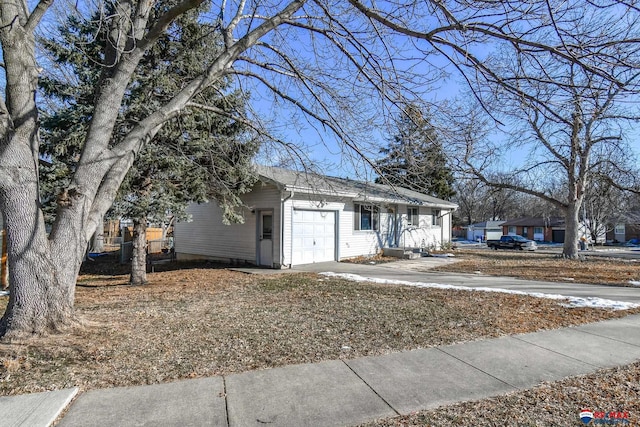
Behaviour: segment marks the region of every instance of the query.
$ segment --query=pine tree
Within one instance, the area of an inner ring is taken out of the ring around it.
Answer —
[[[387,147],[380,150],[382,157],[376,163],[380,175],[376,182],[388,184],[407,188],[443,199],[448,201],[455,193],[453,186],[454,178],[451,170],[447,163],[447,159],[437,133],[428,118],[423,115],[417,107],[411,105],[398,117],[397,128]]]
[[[250,189],[256,178],[251,162],[259,147],[255,138],[240,122],[230,118],[243,112],[246,97],[239,91],[230,91],[231,81],[221,81],[217,85],[202,92],[193,102],[197,107],[174,118],[147,144],[136,159],[120,189],[110,214],[132,219],[134,223],[134,247],[130,283],[136,284],[146,283],[146,223],[163,221],[170,215],[177,220],[186,219],[186,207],[189,202],[202,202],[212,197],[221,204],[226,222],[237,222],[243,219],[235,210],[242,204],[239,196]],[[104,38],[90,27],[71,20],[68,26],[61,29],[63,41],[45,41],[45,47],[65,69],[73,70],[76,84],[69,84],[59,79],[44,79],[41,86],[46,95],[57,103],[57,108],[45,113],[43,118],[45,156],[53,162],[46,170],[47,184],[43,186],[49,214],[53,217],[57,197],[51,197],[70,175],[79,156],[79,143],[91,116],[93,92],[100,80],[99,55]],[[197,11],[182,16],[141,62],[127,96],[116,126],[115,143],[126,134],[140,118],[144,117],[164,103],[184,84],[202,72],[205,56],[212,55],[221,48],[221,38],[216,28],[197,22]]]

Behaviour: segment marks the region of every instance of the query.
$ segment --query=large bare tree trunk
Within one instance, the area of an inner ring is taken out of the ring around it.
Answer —
[[[103,23],[109,26],[110,41],[104,53],[106,63],[96,95],[92,117],[79,160],[73,176],[62,197],[51,233],[47,236],[40,206],[38,184],[39,141],[36,96],[40,68],[36,61],[35,30],[53,1],[0,1],[0,44],[3,62],[4,92],[0,99],[0,207],[5,215],[11,294],[6,311],[0,322],[0,336],[13,337],[62,329],[72,323],[75,282],[90,239],[116,196],[117,191],[142,146],[156,134],[164,123],[181,112],[195,95],[224,76],[235,60],[264,36],[287,21],[304,4],[305,0],[294,0],[236,41],[232,36],[238,23],[235,19],[225,30],[227,36],[224,53],[213,59],[201,75],[189,82],[165,104],[143,119],[117,144],[113,145],[113,130],[127,86],[141,58],[180,15],[201,5],[204,0],[182,0],[149,22],[155,2],[117,2],[116,13]],[[137,248],[134,282],[146,283],[145,229]]]
[[[146,218],[138,218],[134,220],[132,263],[131,266],[130,285],[143,285],[147,283],[146,266],[147,249],[146,234],[147,222]]]
[[[7,250],[7,241],[6,232],[3,228],[2,233],[2,256],[0,270],[0,281],[2,290],[5,291],[8,289],[8,273]]]
[[[565,238],[563,246],[563,258],[576,259],[579,257],[578,247],[579,227],[579,211],[581,203],[574,201],[569,203],[568,207],[566,208],[565,223]]]
[[[19,2],[1,2],[0,7],[0,18],[3,24],[11,20],[11,24],[2,26],[0,37],[2,43],[6,88],[6,103],[0,102],[0,208],[3,212],[7,239],[7,254],[10,267],[9,274],[10,294],[8,306],[0,322],[0,337],[16,338],[63,329],[72,323],[75,278],[79,268],[79,262],[63,262],[73,250],[74,240],[61,247],[53,247],[46,233],[44,220],[39,201],[38,174],[38,115],[35,100],[38,73],[35,58],[35,39],[30,25],[35,23],[47,7],[44,3],[34,11],[31,21],[27,22],[24,12],[26,8]]]
[[[10,294],[8,307],[0,322],[0,336],[7,338],[20,338],[32,335],[63,330],[74,323],[74,312],[73,307],[76,277],[79,269],[79,262],[69,264],[63,261],[69,254],[51,250],[51,245],[46,233],[43,216],[36,204],[28,202],[36,195],[36,186],[33,181],[30,185],[13,187],[1,194],[1,207],[5,214],[8,250]],[[73,246],[69,245],[68,251],[73,251]]]

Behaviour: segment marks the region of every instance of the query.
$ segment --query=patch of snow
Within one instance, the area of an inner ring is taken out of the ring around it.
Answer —
[[[7,296],[9,295],[9,291],[0,291],[0,296]]]
[[[347,273],[324,272],[319,274],[329,277],[336,277],[358,282],[370,282],[384,284],[390,284],[412,286],[422,288],[430,288],[452,290],[474,291],[503,293],[517,295],[531,296],[533,297],[564,301],[561,305],[571,308],[582,308],[580,307],[620,310],[626,310],[640,307],[640,304],[611,300],[595,297],[586,297],[586,298],[534,292],[528,292],[498,288],[476,287],[469,287],[445,284],[418,282],[364,277],[359,275]],[[640,286],[640,281],[637,285]]]
[[[453,244],[460,245],[475,245],[479,243],[478,241],[466,240],[457,240],[453,241]]]
[[[630,285],[635,286],[640,287],[640,281],[635,281],[631,280],[630,282],[629,280],[629,284],[632,284]]]
[[[430,254],[431,257],[437,257],[444,258],[455,257],[455,255],[450,253],[446,253],[442,254]]]

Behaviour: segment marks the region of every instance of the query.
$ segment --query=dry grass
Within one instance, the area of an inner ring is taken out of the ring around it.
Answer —
[[[151,274],[149,286],[133,287],[126,285],[127,276],[106,273],[122,273],[116,265],[98,263],[92,266],[94,272],[80,276],[76,302],[77,314],[86,321],[85,326],[67,334],[34,338],[28,342],[0,343],[0,394],[7,395],[77,386],[85,389],[164,382],[176,379],[208,376],[331,359],[357,357],[559,327],[623,316],[628,313],[602,310],[565,308],[552,301],[514,295],[427,289],[358,283],[306,274],[248,275],[206,265]]]
[[[619,422],[615,425],[640,426],[640,361],[630,365],[602,370],[593,374],[570,378],[554,383],[546,383],[532,389],[474,402],[465,402],[405,416],[380,420],[362,425],[368,427],[398,427],[431,426],[445,427],[470,426],[577,426],[584,425],[578,417],[582,407],[604,412],[619,411],[629,413],[628,423]],[[619,260],[587,256],[583,261],[572,261],[559,258],[553,254],[476,250],[466,250],[456,254],[460,262],[436,268],[441,271],[468,273],[480,272],[484,274],[516,277],[539,280],[569,280],[577,282],[623,286],[629,286],[629,280],[639,281],[640,277],[640,266],[637,261]]]
[[[455,253],[459,262],[441,266],[433,270],[440,271],[470,273],[479,273],[498,276],[510,276],[534,280],[559,281],[572,281],[579,283],[601,284],[623,286],[630,286],[629,281],[640,281],[640,260],[629,260],[586,255],[582,260],[569,260],[561,258],[556,254],[507,251],[473,250],[462,250]]]
[[[575,427],[585,425],[580,421],[579,414],[582,408],[588,408],[593,411],[610,412],[626,412],[628,424],[620,420],[603,425],[640,426],[640,361],[632,365],[604,370],[594,374],[569,378],[555,383],[546,383],[531,389],[474,402],[466,402],[417,413],[407,416],[380,420],[362,425],[362,427],[403,427],[426,426],[448,427],[471,426],[487,427],[502,426],[538,426]]]

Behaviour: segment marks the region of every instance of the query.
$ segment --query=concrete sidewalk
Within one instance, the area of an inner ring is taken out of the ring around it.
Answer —
[[[624,318],[569,328],[540,332],[349,360],[335,360],[312,364],[296,365],[219,377],[188,380],[148,386],[94,390],[81,394],[71,405],[59,426],[260,426],[266,424],[277,426],[346,426],[462,401],[480,399],[534,386],[544,381],[554,381],[570,376],[590,373],[598,369],[631,363],[640,359],[640,314]],[[45,394],[0,398],[1,426],[47,426],[67,405],[75,390],[64,390]],[[24,416],[37,413],[38,417]]]

